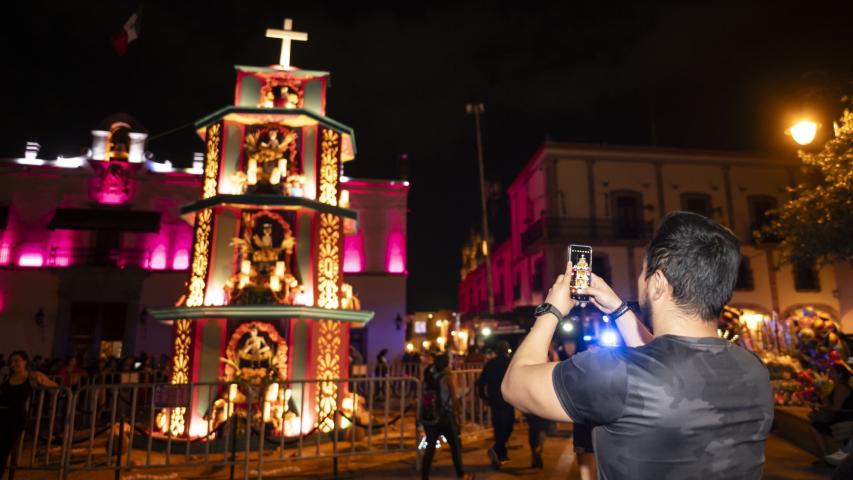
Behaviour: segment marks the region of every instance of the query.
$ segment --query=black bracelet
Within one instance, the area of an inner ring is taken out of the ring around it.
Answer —
[[[621,305],[615,310],[608,315],[610,319],[614,321],[626,313],[631,308],[627,303],[623,301]]]

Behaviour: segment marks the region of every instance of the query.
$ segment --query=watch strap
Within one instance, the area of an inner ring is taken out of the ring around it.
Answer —
[[[557,317],[558,321],[560,321],[565,317],[556,307],[549,303],[543,303],[536,309],[537,317],[544,315],[547,313],[551,313]]]
[[[611,320],[616,320],[627,312],[631,309],[629,305],[623,301],[621,305],[615,310],[608,315]]]

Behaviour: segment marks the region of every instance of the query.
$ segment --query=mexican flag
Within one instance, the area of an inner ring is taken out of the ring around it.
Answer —
[[[113,37],[112,42],[114,49],[119,56],[123,56],[126,52],[129,44],[138,38],[141,15],[141,7],[125,22],[121,31]]]

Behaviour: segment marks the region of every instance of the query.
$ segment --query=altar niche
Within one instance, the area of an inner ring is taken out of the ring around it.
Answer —
[[[241,235],[233,239],[231,245],[237,246],[239,270],[226,283],[225,289],[229,305],[275,304],[292,305],[298,297],[305,290],[300,279],[297,263],[293,261],[295,245],[295,238],[292,226],[295,214],[288,212],[260,211],[243,211],[240,229]]]

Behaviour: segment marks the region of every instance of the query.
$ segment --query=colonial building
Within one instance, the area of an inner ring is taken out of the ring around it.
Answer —
[[[796,158],[768,158],[745,154],[672,149],[581,145],[547,142],[538,149],[508,189],[511,227],[509,239],[492,248],[491,263],[496,310],[500,312],[541,303],[552,281],[565,266],[567,246],[572,243],[591,245],[594,251],[592,266],[626,300],[637,301],[636,279],[642,268],[644,246],[664,215],[673,210],[694,211],[730,227],[741,241],[743,260],[732,305],[769,316],[773,311],[785,317],[803,306],[812,306],[844,324],[845,331],[853,331],[853,306],[837,287],[847,283],[853,274],[849,265],[828,266],[818,269],[813,265],[778,265],[779,253],[771,246],[757,246],[751,233],[767,221],[765,213],[788,199],[787,187],[799,181],[800,165]],[[478,248],[463,248],[463,267],[459,293],[459,307],[462,312],[486,311],[485,269]]]
[[[175,168],[168,162],[159,162],[144,148],[147,132],[130,116],[116,114],[92,131],[92,146],[78,156],[40,159],[38,143],[29,142],[22,157],[0,159],[0,326],[0,352],[22,349],[34,354],[63,356],[73,354],[92,357],[101,351],[122,354],[139,353],[170,354],[172,329],[146,315],[146,309],[175,305],[188,277],[193,229],[180,214],[180,207],[197,200],[201,188],[202,158],[198,153],[191,168]],[[352,335],[357,347],[372,355],[385,347],[398,354],[403,350],[405,329],[395,319],[405,315],[407,181],[343,179],[342,189],[348,192],[351,208],[359,213],[358,227],[345,238],[345,272],[363,309],[377,312],[371,324]]]

